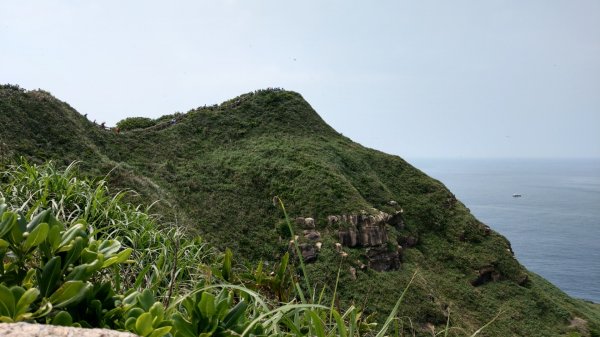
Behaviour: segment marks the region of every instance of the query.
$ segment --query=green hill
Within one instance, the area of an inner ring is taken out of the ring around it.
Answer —
[[[343,136],[327,125],[299,94],[282,90],[262,90],[242,95],[219,105],[194,109],[184,114],[168,115],[136,127],[136,120],[122,121],[123,131],[103,129],[45,91],[26,91],[16,86],[5,85],[0,88],[0,159],[5,161],[22,156],[34,161],[54,160],[66,164],[79,159],[82,172],[90,176],[106,176],[113,188],[134,188],[146,205],[160,199],[155,210],[197,231],[218,248],[231,248],[240,260],[240,267],[261,260],[271,263],[289,250],[290,234],[286,228],[282,211],[273,201],[274,196],[280,197],[294,222],[311,283],[319,288],[330,288],[325,296],[331,296],[339,268],[340,282],[337,291],[341,299],[337,305],[346,307],[353,303],[385,318],[415,271],[418,276],[400,310],[401,323],[423,334],[446,325],[448,315],[457,335],[471,333],[493,320],[480,336],[555,336],[574,332],[596,336],[600,330],[600,309],[598,305],[571,298],[542,278],[528,271],[516,260],[506,239],[473,217],[465,206],[441,183],[429,177],[400,158],[364,147]]]

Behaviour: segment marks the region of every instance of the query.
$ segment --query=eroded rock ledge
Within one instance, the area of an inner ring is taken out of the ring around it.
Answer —
[[[394,226],[401,230],[404,226],[401,210],[397,212],[393,215],[380,211],[375,214],[367,214],[365,211],[358,215],[333,215],[328,217],[328,221],[329,225],[339,225],[338,238],[341,245],[346,247],[353,248],[357,247],[366,248],[365,257],[368,263],[368,267],[377,271],[383,271],[396,270],[400,268],[402,255],[402,247],[388,242],[388,235],[386,227],[388,225]]]
[[[402,253],[402,247],[396,243],[389,242],[386,226],[391,226],[401,229],[405,228],[402,216],[403,211],[398,211],[393,215],[374,209],[373,215],[363,211],[359,214],[329,215],[327,219],[329,227],[338,227],[337,233],[338,241],[336,245],[336,250],[343,255],[342,247],[353,248],[365,248],[364,256],[367,265],[360,266],[361,270],[367,267],[377,271],[386,271],[399,269],[401,265]],[[317,260],[318,252],[321,248],[321,234],[315,230],[315,219],[308,217],[297,217],[294,222],[303,229],[303,243],[299,246],[305,262],[313,262]]]

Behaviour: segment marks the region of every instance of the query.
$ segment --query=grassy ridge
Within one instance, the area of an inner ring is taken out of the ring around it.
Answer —
[[[242,95],[218,106],[200,107],[182,115],[164,117],[148,128],[117,133],[99,129],[67,105],[45,94],[41,100],[36,93],[5,86],[0,91],[0,141],[5,158],[22,155],[35,160],[58,159],[65,162],[78,159],[83,161],[82,173],[93,176],[108,174],[109,183],[118,188],[133,188],[141,193],[139,200],[147,203],[161,199],[156,209],[168,217],[174,218],[221,249],[228,247],[249,261],[277,261],[287,249],[288,240],[280,234],[282,213],[271,201],[276,194],[283,199],[291,216],[314,217],[324,244],[316,263],[307,265],[309,274],[315,283],[333,289],[336,273],[341,264],[339,306],[364,305],[369,312],[389,313],[401,291],[396,285],[405,284],[416,269],[419,274],[399,316],[409,318],[419,331],[426,331],[428,324],[439,327],[446,325],[448,307],[453,325],[472,332],[503,312],[485,332],[491,336],[554,336],[568,331],[569,322],[576,316],[588,320],[591,328],[598,329],[600,322],[596,306],[572,299],[542,279],[526,271],[513,257],[507,240],[493,231],[486,235],[486,228],[439,182],[430,178],[400,158],[366,148],[337,133],[295,92],[268,90]],[[342,259],[335,249],[337,225],[328,225],[327,215],[377,213],[373,208],[390,213],[403,209],[405,228],[386,227],[391,246],[410,236],[417,239],[414,247],[404,247],[402,269],[389,272],[361,270],[357,261],[364,261],[366,249],[344,249],[349,257]],[[492,266],[500,279],[475,288],[471,283],[482,269]],[[355,281],[349,271],[351,267],[357,269]]]

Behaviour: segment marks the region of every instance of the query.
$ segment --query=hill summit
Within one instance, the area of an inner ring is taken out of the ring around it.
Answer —
[[[66,164],[79,159],[83,173],[93,176],[106,176],[115,188],[131,188],[139,192],[141,201],[148,204],[158,200],[156,211],[197,231],[218,248],[231,248],[240,259],[240,265],[275,261],[290,250],[291,235],[297,236],[311,282],[333,290],[336,286],[336,274],[340,271],[338,291],[340,306],[358,305],[385,318],[414,272],[418,275],[406,298],[398,317],[403,324],[409,324],[406,318],[422,332],[446,325],[447,320],[467,331],[473,331],[493,320],[485,332],[490,336],[555,336],[574,330],[569,327],[574,320],[587,322],[578,333],[589,334],[600,329],[600,309],[596,305],[571,298],[540,277],[526,270],[516,259],[507,240],[471,215],[468,209],[441,183],[429,177],[399,157],[366,148],[341,135],[323,121],[300,94],[279,89],[260,90],[242,95],[218,105],[197,107],[184,114],[167,115],[142,125],[130,120],[122,130],[103,128],[44,91],[27,91],[13,85],[0,86],[0,161],[22,156],[34,161],[54,160]],[[274,197],[283,202],[294,224],[294,233],[290,233]]]

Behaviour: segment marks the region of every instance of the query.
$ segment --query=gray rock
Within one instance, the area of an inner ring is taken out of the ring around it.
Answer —
[[[312,218],[309,217],[304,219],[304,228],[311,229],[315,228],[315,220]]]
[[[403,212],[399,211],[398,211],[392,216],[391,216],[387,223],[395,227],[400,230],[403,230],[405,227],[403,216]]]
[[[388,240],[387,233],[385,226],[391,220],[401,221],[401,214],[395,218],[387,213],[375,210],[377,212],[374,216],[364,212],[359,215],[351,215],[329,216],[329,222],[333,223],[336,219],[341,223],[346,225],[338,230],[338,238],[342,245],[348,247],[370,247],[382,245]]]
[[[396,270],[400,268],[401,264],[401,248],[399,247],[395,250],[390,251],[385,247],[375,247],[367,249],[366,255],[368,262],[369,268],[373,269],[380,272],[385,271]]]
[[[356,269],[354,267],[350,267],[349,270],[351,279],[354,280],[356,280],[357,276],[356,275]]]
[[[357,246],[358,243],[357,232],[355,228],[351,227],[351,228],[344,229],[340,229],[338,232],[339,240],[341,244],[342,245],[348,247],[353,247]]]
[[[302,256],[302,257],[305,263],[311,263],[317,260],[317,256],[318,257],[316,248],[313,245],[309,244],[302,244],[299,246]]]
[[[381,245],[387,241],[387,233],[383,224],[379,225],[368,225],[361,227],[360,231],[359,242],[362,247],[368,247],[377,246]]]
[[[491,233],[491,228],[488,226],[484,226],[484,234],[485,236],[489,236]]]
[[[502,279],[502,276],[496,269],[493,265],[488,265],[490,266],[485,266],[479,269],[477,278],[471,281],[471,284],[476,287],[483,285],[490,282],[496,282]]]
[[[20,323],[0,323],[0,336],[7,337],[138,337],[138,336],[128,332],[122,332],[105,329],[89,329],[38,324]]]
[[[303,233],[305,239],[312,241],[317,241],[321,239],[321,233],[315,230],[304,230]]]

